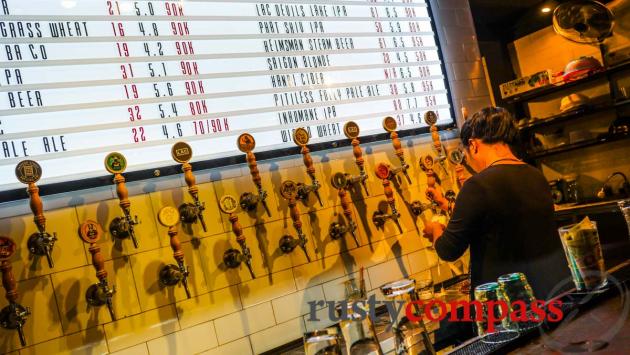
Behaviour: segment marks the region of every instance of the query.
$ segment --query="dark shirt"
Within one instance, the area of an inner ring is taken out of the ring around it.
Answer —
[[[534,167],[524,164],[516,165],[498,165],[492,166],[473,176],[465,182],[456,200],[455,209],[442,237],[436,241],[435,248],[441,258],[448,261],[456,260],[470,247],[471,284],[473,288],[483,283],[496,281],[500,275],[515,272],[521,272],[525,274],[538,299],[548,299],[549,293],[553,289],[570,275],[554,219],[554,210],[549,185],[542,173]]]

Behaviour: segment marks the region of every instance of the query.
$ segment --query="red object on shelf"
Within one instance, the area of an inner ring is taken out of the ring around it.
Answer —
[[[577,80],[604,70],[603,66],[601,64],[598,60],[593,57],[581,57],[568,63],[564,69],[563,80],[565,83]]]

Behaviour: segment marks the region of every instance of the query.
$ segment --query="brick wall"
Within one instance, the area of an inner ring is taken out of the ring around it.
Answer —
[[[132,211],[141,221],[136,230],[140,246],[135,250],[130,242],[114,243],[107,232],[100,242],[110,280],[115,285],[114,306],[118,320],[112,323],[105,307],[94,309],[86,305],[84,291],[96,280],[87,248],[76,235],[79,224],[87,219],[97,220],[106,230],[111,219],[121,214],[112,186],[44,198],[48,231],[57,233],[59,240],[54,249],[55,269],[49,269],[44,260],[31,260],[25,241],[35,230],[26,200],[0,204],[0,234],[12,237],[19,246],[12,263],[20,294],[19,303],[31,307],[32,314],[24,327],[29,347],[20,349],[15,332],[0,329],[0,352],[18,354],[86,353],[147,354],[241,354],[260,353],[301,337],[304,331],[325,327],[329,323],[305,321],[310,300],[340,300],[344,298],[344,281],[358,276],[359,267],[365,267],[366,287],[380,298],[379,285],[405,277],[432,278],[438,282],[453,276],[450,266],[440,261],[417,232],[423,228],[420,221],[414,221],[404,203],[417,199],[424,200],[425,177],[416,164],[420,155],[431,152],[430,136],[402,139],[413,182],[410,186],[403,180],[397,187],[395,197],[402,214],[402,235],[391,222],[381,232],[371,224],[371,214],[384,199],[382,186],[371,173],[378,162],[399,163],[388,141],[363,146],[368,171],[370,196],[352,194],[354,219],[358,222],[359,246],[348,236],[338,241],[331,240],[327,233],[330,223],[343,218],[336,191],[329,186],[330,177],[337,171],[356,172],[351,149],[345,148],[313,154],[322,189],[323,209],[312,198],[309,204],[299,204],[312,262],[308,263],[299,248],[287,256],[278,251],[278,240],[284,233],[295,235],[285,203],[277,193],[282,180],[308,181],[300,156],[258,162],[272,215],[237,213],[253,255],[253,265],[257,278],[252,280],[245,268],[226,270],[222,263],[223,252],[229,247],[238,248],[226,217],[217,208],[217,199],[225,193],[236,195],[254,190],[247,166],[234,166],[208,171],[195,171],[200,191],[200,199],[206,203],[205,218],[208,225],[208,233],[195,224],[192,229],[179,225],[179,234],[190,274],[191,299],[186,299],[182,287],[160,289],[157,274],[163,265],[173,262],[166,229],[154,218],[161,207],[190,201],[182,176],[168,177],[128,184]],[[467,105],[471,111],[489,104],[468,2],[464,0],[432,0],[455,106]],[[0,306],[7,305],[3,297]]]

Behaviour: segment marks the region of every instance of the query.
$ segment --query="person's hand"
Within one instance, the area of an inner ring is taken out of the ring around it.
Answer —
[[[430,201],[434,201],[439,207],[439,208],[445,212],[448,212],[449,206],[448,200],[445,198],[440,188],[432,187],[427,187],[425,194]]]
[[[444,231],[445,227],[444,225],[438,222],[432,222],[427,222],[423,230],[423,237],[427,239],[433,244],[441,237]]]

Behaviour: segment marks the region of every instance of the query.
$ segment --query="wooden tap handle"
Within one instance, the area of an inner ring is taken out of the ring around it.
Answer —
[[[362,172],[364,168],[364,160],[362,156],[362,149],[361,149],[359,140],[355,138],[356,139],[352,139],[351,143],[353,147],[353,152],[355,159],[356,164]]]
[[[306,146],[302,146],[301,153],[303,156],[303,162],[306,168],[307,168],[307,172],[310,177],[314,176],[315,170],[314,166],[313,165],[313,161],[310,155],[310,151]]]
[[[236,237],[236,239],[239,244],[243,244],[244,243],[246,238],[243,234],[243,230],[241,225],[238,220],[238,217],[234,214],[230,214],[229,218],[229,222],[230,220],[232,226],[232,230]]]
[[[6,299],[11,303],[16,303],[19,295],[17,289],[16,282],[14,276],[12,272],[12,267],[11,263],[7,260],[0,261],[0,270],[2,274],[2,284],[6,292]]]
[[[260,189],[262,188],[261,180],[262,181],[257,165],[256,156],[250,151],[246,153],[246,158],[252,179],[257,188]]]
[[[345,216],[348,220],[352,220],[352,212],[350,208],[349,200],[346,192],[345,189],[339,189],[338,191],[338,195],[340,199],[343,212]]]
[[[131,204],[128,198],[128,191],[125,182],[125,178],[120,174],[115,174],[114,181],[116,185],[116,191],[119,201],[119,206],[127,213],[129,209]]]
[[[292,219],[294,227],[299,230],[302,226],[302,223],[300,219],[300,214],[295,198],[291,198],[288,203],[290,210],[290,215]]]
[[[441,155],[442,147],[440,137],[437,126],[433,125],[432,127],[431,125],[431,132],[433,143],[434,146],[439,155]]]
[[[107,272],[104,266],[104,258],[100,252],[100,248],[95,242],[89,246],[89,251],[92,256],[92,263],[96,271],[96,276],[100,282],[101,281],[107,278]]]
[[[382,184],[384,188],[384,193],[387,199],[388,204],[391,206],[395,206],[395,202],[393,190],[391,187],[391,182],[387,179],[382,179]]]
[[[192,171],[192,165],[188,163],[184,163],[183,165],[182,163],[182,169],[184,173],[184,175],[185,181],[188,187],[188,191],[191,196],[196,200],[198,199],[198,188],[196,185],[196,180],[195,176]]]
[[[168,234],[170,238],[170,245],[173,252],[173,256],[175,260],[179,263],[183,262],[184,258],[184,253],[181,247],[181,243],[178,237],[178,234],[176,226],[170,226],[168,232]]]
[[[458,186],[461,188],[466,180],[467,180],[467,178],[464,170],[465,170],[462,164],[459,164],[455,166],[455,170],[458,183]]]
[[[398,133],[394,131],[395,132],[391,132],[390,136],[392,141],[393,146],[395,150],[395,154],[400,158],[404,158],[404,152],[402,148],[402,145],[398,137]]]
[[[432,170],[431,170],[427,172],[427,184],[429,188],[433,188],[436,186],[437,180]]]
[[[43,204],[41,198],[39,194],[39,188],[33,183],[29,183],[27,191],[28,191],[30,198],[30,207],[33,213],[34,217],[34,221],[37,227],[39,232],[42,233],[45,231],[45,225],[46,219],[43,213]]]

